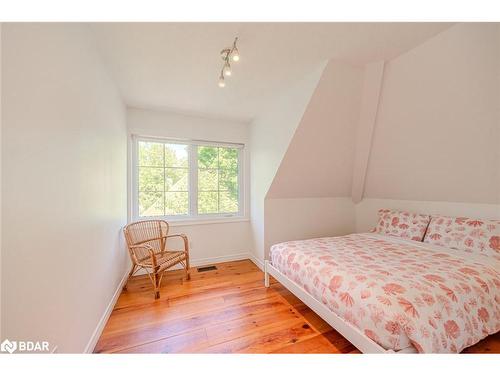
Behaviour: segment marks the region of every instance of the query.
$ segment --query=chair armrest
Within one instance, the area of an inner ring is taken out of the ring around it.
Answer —
[[[152,267],[156,267],[157,263],[156,260],[156,256],[153,249],[150,245],[146,244],[139,244],[141,245],[137,245],[129,246],[129,249],[134,259],[134,260],[137,264],[141,264],[141,261],[147,258],[143,256],[139,257],[138,256],[137,250],[141,249],[146,250],[149,254],[150,259],[151,257]]]
[[[174,235],[169,235],[165,237],[166,239],[174,237],[180,237],[183,239],[184,245],[184,251],[186,254],[189,252],[188,237],[184,234],[172,234]]]

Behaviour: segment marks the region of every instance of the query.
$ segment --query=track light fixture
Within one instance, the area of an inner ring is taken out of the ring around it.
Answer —
[[[218,85],[222,88],[225,87],[225,78],[231,76],[232,74],[231,66],[230,61],[234,62],[238,62],[240,59],[240,55],[237,46],[238,37],[236,37],[233,43],[232,47],[223,49],[220,54],[222,59],[224,63],[220,73]]]

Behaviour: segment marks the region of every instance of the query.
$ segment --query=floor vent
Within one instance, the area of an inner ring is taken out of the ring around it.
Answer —
[[[217,270],[217,267],[212,265],[213,266],[198,267],[197,270],[199,272],[203,272]]]

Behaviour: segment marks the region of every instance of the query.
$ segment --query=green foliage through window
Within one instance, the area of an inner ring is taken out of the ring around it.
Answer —
[[[228,213],[234,213],[239,211],[238,202],[238,150],[234,148],[205,146],[198,146],[198,213],[203,214]]]
[[[151,141],[139,141],[137,150],[138,202],[139,216],[145,217],[152,216],[189,215],[190,211],[190,185],[189,181],[190,175],[189,164],[190,146],[186,144],[173,144]],[[237,148],[210,146],[191,146],[198,165],[197,181],[194,181],[198,191],[197,196],[194,197],[198,207],[198,214],[208,214],[235,213],[239,212],[239,183],[238,179],[239,169],[239,153]],[[192,174],[194,179],[196,174]]]
[[[180,144],[167,144],[156,142],[150,142],[138,141],[138,162],[139,216],[187,215],[189,212],[189,198],[188,187],[189,183],[188,154],[188,146]]]

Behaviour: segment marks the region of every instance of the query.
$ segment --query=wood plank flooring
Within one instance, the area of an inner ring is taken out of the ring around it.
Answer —
[[[249,260],[217,264],[217,270],[199,273],[193,268],[191,281],[184,280],[182,271],[171,271],[166,273],[162,284],[160,300],[154,300],[150,282],[147,276],[138,276],[129,281],[127,290],[122,292],[95,349],[95,353],[360,353],[357,349],[275,280],[271,278],[271,288],[265,288],[263,284],[263,272]],[[486,339],[465,351],[471,353],[500,353],[500,333]]]

